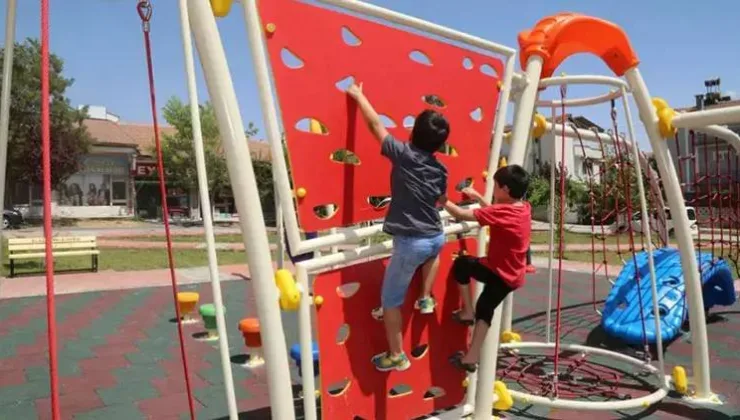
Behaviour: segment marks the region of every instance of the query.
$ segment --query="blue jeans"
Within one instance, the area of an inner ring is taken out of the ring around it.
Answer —
[[[410,283],[417,269],[428,260],[436,258],[445,242],[445,235],[441,233],[434,236],[423,237],[419,236],[394,236],[392,255],[384,276],[381,294],[381,300],[383,308],[396,308],[402,306]]]

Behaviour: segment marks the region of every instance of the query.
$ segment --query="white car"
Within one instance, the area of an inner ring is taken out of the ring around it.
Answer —
[[[690,226],[692,233],[698,231],[698,226],[696,216],[696,211],[694,207],[686,207],[686,210]],[[674,227],[670,209],[666,207],[664,210],[665,212],[665,227],[670,237],[674,234]],[[641,212],[636,212],[633,216],[631,224],[634,231],[637,232],[643,232],[642,227],[642,216]],[[657,211],[653,211],[650,222],[654,229],[656,229],[660,226],[660,222],[657,217]]]

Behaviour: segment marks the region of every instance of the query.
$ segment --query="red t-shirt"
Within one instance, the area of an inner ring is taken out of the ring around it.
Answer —
[[[522,205],[502,204],[494,204],[474,211],[474,215],[481,226],[489,226],[490,236],[487,258],[481,258],[481,262],[498,275],[513,289],[521,287],[524,283],[526,267],[526,254],[530,245],[531,233],[531,205],[527,202],[523,202]]]

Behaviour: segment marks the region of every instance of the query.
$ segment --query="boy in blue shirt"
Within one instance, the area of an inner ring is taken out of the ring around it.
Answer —
[[[416,118],[409,143],[401,142],[389,134],[373,107],[362,92],[362,86],[353,84],[346,92],[355,100],[371,133],[381,143],[381,153],[392,162],[391,181],[391,200],[384,224],[383,231],[393,236],[393,249],[391,258],[384,277],[381,295],[382,307],[374,310],[372,315],[377,319],[383,318],[390,350],[373,357],[372,362],[379,371],[407,370],[411,363],[402,348],[402,319],[401,310],[409,285],[416,270],[422,266],[423,287],[415,306],[422,314],[433,314],[436,303],[430,293],[437,273],[439,252],[446,241],[437,205],[446,203],[447,169],[433,156],[445,143],[449,134],[449,123],[443,115],[433,110],[425,110]]]

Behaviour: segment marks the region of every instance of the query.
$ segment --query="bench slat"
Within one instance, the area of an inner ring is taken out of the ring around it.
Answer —
[[[96,236],[57,236],[52,238],[52,243],[66,243],[89,242],[96,242]],[[35,237],[37,238],[8,238],[8,245],[39,244],[45,244],[45,238]]]
[[[94,248],[98,247],[97,246],[96,242],[81,242],[77,243],[52,243],[52,250],[71,249]],[[9,245],[8,249],[10,253],[28,251],[32,251],[45,250],[45,244],[33,244],[13,245]]]
[[[52,253],[54,257],[73,256],[86,256],[99,255],[101,251],[97,250],[83,250],[79,251],[65,251]],[[26,253],[24,254],[14,254],[9,256],[10,259],[24,259],[45,258],[45,253]]]

